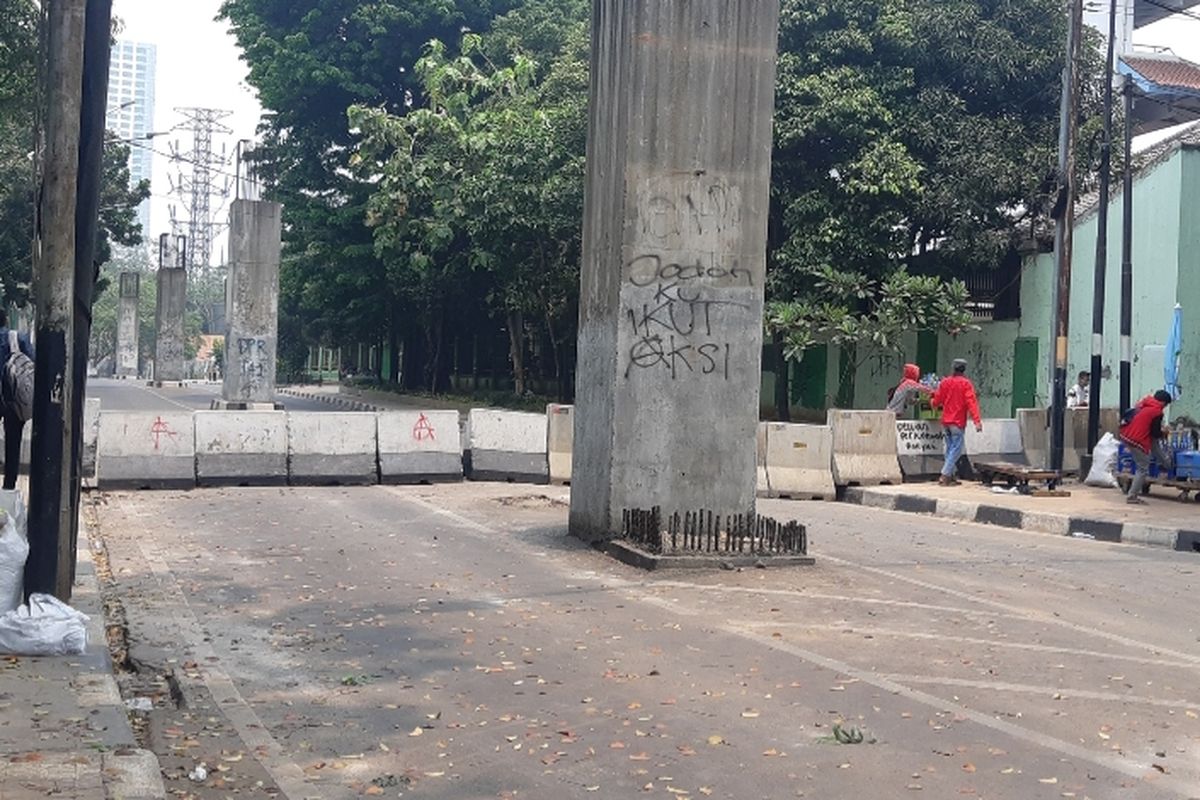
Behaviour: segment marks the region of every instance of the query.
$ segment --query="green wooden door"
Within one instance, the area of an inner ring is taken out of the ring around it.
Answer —
[[[1026,408],[1036,408],[1039,361],[1037,338],[1017,338],[1014,344],[1013,370],[1012,413],[1015,418],[1017,409]]]
[[[793,403],[807,409],[819,410],[824,408],[826,401],[828,358],[828,347],[822,344],[806,350],[799,365],[792,368],[791,398]]]

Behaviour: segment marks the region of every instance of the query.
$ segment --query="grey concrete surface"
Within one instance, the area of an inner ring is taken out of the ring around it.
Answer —
[[[185,327],[187,287],[187,270],[182,268],[159,268],[156,277],[157,290],[156,297],[156,352],[154,374],[156,382],[180,381],[184,378],[185,344]]]
[[[116,359],[116,375],[135,379],[139,373],[139,338],[138,305],[140,290],[140,274],[133,272],[121,272],[119,279],[119,290]]]
[[[901,798],[1192,798],[1200,796],[1200,628],[1194,609],[1197,564],[1189,554],[1046,536],[844,505],[759,501],[763,513],[808,524],[815,567],[649,575],[614,562],[567,535],[567,489],[460,483],[454,486],[224,490],[99,496],[99,535],[105,543],[141,674],[170,673],[182,704],[152,714],[150,737],[163,762],[168,791],[205,799],[257,791],[297,799],[374,795],[431,798]],[[201,762],[226,765],[219,787],[188,781],[185,772]],[[833,724],[861,730],[863,744],[835,744]]]
[[[760,366],[779,4],[757,0],[599,0],[594,4],[593,59],[582,266],[574,448],[572,532],[586,541],[603,540],[619,529],[624,510],[660,507],[667,514],[705,510],[722,516],[754,513],[756,490],[755,437]]]
[[[237,200],[230,207],[230,259],[228,283],[229,311],[229,334],[227,338],[226,361],[222,397],[227,402],[269,403],[275,400],[282,206],[276,202]]]
[[[88,382],[88,398],[100,398],[103,411],[177,410],[181,409],[210,410],[213,401],[220,399],[221,388],[218,384],[198,383],[188,383],[182,387],[175,386],[149,387],[143,381],[90,378]],[[289,411],[335,411],[339,409],[319,401],[281,395],[277,399]]]

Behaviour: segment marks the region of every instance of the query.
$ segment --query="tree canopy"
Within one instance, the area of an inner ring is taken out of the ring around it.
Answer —
[[[222,10],[238,38],[267,112],[256,160],[285,211],[287,245],[283,297],[285,337],[297,343],[391,343],[394,359],[403,340],[405,382],[414,387],[443,389],[451,338],[502,341],[517,388],[522,389],[530,355],[559,376],[570,370],[577,301],[589,55],[588,0],[432,0],[360,3],[351,0],[227,0]],[[816,342],[896,348],[902,333],[917,330],[960,331],[970,324],[964,277],[1005,264],[1018,243],[1045,221],[1060,183],[1054,172],[1058,105],[1066,19],[1056,0],[782,0],[766,324],[796,358]],[[1084,71],[1089,86],[1101,75],[1092,61]]]

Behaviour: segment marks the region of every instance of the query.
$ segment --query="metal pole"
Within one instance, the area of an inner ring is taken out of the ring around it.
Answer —
[[[1062,470],[1064,451],[1066,383],[1069,331],[1070,295],[1075,193],[1076,85],[1075,67],[1079,55],[1082,21],[1082,0],[1072,0],[1062,87],[1062,101],[1060,113],[1059,177],[1065,192],[1064,205],[1055,228],[1057,272],[1056,307],[1054,337],[1054,366],[1051,405],[1050,434],[1050,469],[1057,471]]]
[[[1087,452],[1090,456],[1099,438],[1102,375],[1103,371],[1104,327],[1105,320],[1108,228],[1109,213],[1111,158],[1113,131],[1113,93],[1117,0],[1110,0],[1103,113],[1104,123],[1099,169],[1099,191],[1094,279],[1092,350],[1091,356],[1087,437]]]
[[[49,4],[46,100],[46,152],[41,179],[40,246],[34,275],[37,324],[37,351],[31,448],[29,526],[30,550],[25,569],[25,593],[53,593],[65,600],[70,598],[69,563],[64,571],[65,545],[71,531],[69,464],[71,436],[71,363],[76,237],[76,201],[79,160],[85,0],[58,0]]]
[[[1131,407],[1132,317],[1132,247],[1133,225],[1133,176],[1132,143],[1134,126],[1133,119],[1133,82],[1131,76],[1126,76],[1123,87],[1124,113],[1123,221],[1122,244],[1121,285],[1119,407],[1122,412]]]
[[[76,212],[75,301],[72,359],[72,401],[70,538],[65,554],[71,566],[66,575],[68,591],[75,576],[82,474],[84,412],[94,291],[98,270],[95,262],[104,153],[112,23],[112,0],[87,0],[85,27],[83,85],[82,89],[77,206]]]

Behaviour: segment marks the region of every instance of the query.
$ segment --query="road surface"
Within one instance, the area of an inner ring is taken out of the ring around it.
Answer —
[[[102,411],[138,411],[209,410],[213,400],[220,398],[221,388],[219,384],[189,384],[184,387],[150,387],[142,380],[124,380],[89,378],[88,383],[88,398],[100,398]],[[277,399],[288,411],[333,411],[338,409],[330,404],[279,395]]]
[[[154,699],[145,741],[161,755],[169,791],[202,799],[230,796],[341,799],[369,795],[470,800],[478,798],[956,798],[1169,800],[1200,797],[1200,633],[1196,555],[1020,532],[836,504],[763,502],[762,512],[808,522],[816,567],[650,575],[619,564],[565,536],[566,490],[495,483],[401,488],[250,489],[94,495],[94,546],[111,571],[110,602],[127,621],[131,671],[123,677],[126,692]],[[211,775],[201,783],[186,777],[201,762]],[[838,744],[834,724],[862,742]]]

